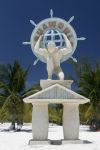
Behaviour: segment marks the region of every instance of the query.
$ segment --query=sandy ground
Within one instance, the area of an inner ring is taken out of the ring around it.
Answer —
[[[89,132],[88,127],[89,126],[80,126],[80,131],[79,138],[82,140],[86,140],[90,142],[91,143],[83,144],[71,144],[53,145],[39,145],[29,146],[28,143],[29,140],[33,138],[32,137],[31,124],[24,124],[24,125],[21,132],[7,131],[8,127],[9,127],[9,123],[3,123],[5,124],[0,124],[0,150],[37,150],[35,149],[40,150],[100,150],[100,132]],[[49,133],[48,138],[54,140],[64,139],[63,138],[62,126],[52,125],[50,123],[49,128]]]

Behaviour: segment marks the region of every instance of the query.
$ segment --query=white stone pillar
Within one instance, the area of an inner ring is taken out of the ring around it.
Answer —
[[[78,106],[79,106],[78,104],[64,103],[63,106],[63,126],[64,140],[77,140],[79,137],[79,111]]]
[[[32,128],[33,140],[36,141],[43,141],[48,139],[48,123],[49,125],[48,121],[49,123],[48,118],[48,103],[40,103],[36,104],[37,103],[33,104],[32,119]]]

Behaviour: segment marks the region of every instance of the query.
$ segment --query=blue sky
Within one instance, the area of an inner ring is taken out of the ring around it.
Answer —
[[[33,63],[36,58],[33,54],[31,49],[30,46],[23,46],[22,43],[24,41],[29,41],[33,27],[28,20],[32,19],[37,23],[43,19],[49,17],[49,12],[51,8],[54,10],[54,16],[56,17],[60,17],[68,21],[70,17],[74,15],[75,17],[74,21],[71,23],[74,28],[75,29],[78,36],[79,37],[83,36],[87,38],[87,40],[79,42],[76,50],[74,54],[74,55],[78,60],[82,57],[86,57],[94,60],[98,59],[99,61],[100,57],[100,5],[100,1],[98,0],[0,0],[0,63],[5,63],[5,64],[14,62],[16,59],[20,61],[23,66],[23,67],[27,67],[28,65]],[[46,79],[47,77],[45,63],[44,65],[41,61],[35,66],[33,66],[28,77],[28,84],[32,84],[40,80],[41,79]],[[74,73],[73,68],[74,67],[70,65],[66,62],[62,64],[62,67],[66,75],[72,74]]]

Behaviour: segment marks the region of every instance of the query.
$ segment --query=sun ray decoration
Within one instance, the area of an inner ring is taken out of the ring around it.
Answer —
[[[30,23],[34,26],[36,27],[38,25],[32,20],[30,20]]]
[[[50,17],[53,18],[53,9],[50,9]]]
[[[69,24],[74,20],[74,16],[72,16],[69,20],[68,22]]]
[[[86,40],[86,38],[85,37],[81,37],[76,39],[79,41],[80,40]]]

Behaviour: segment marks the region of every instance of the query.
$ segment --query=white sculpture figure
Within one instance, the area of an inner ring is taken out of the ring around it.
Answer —
[[[43,36],[40,36],[36,44],[35,45],[34,49],[35,53],[42,55],[46,60],[47,65],[48,79],[52,79],[52,75],[54,74],[57,75],[60,80],[64,80],[64,74],[60,66],[60,61],[63,56],[68,54],[72,52],[72,47],[69,40],[68,40],[67,36],[63,33],[63,37],[65,41],[65,48],[60,49],[56,47],[56,46],[55,42],[52,41],[48,42],[47,47],[47,49],[40,48],[40,44],[42,37]]]

